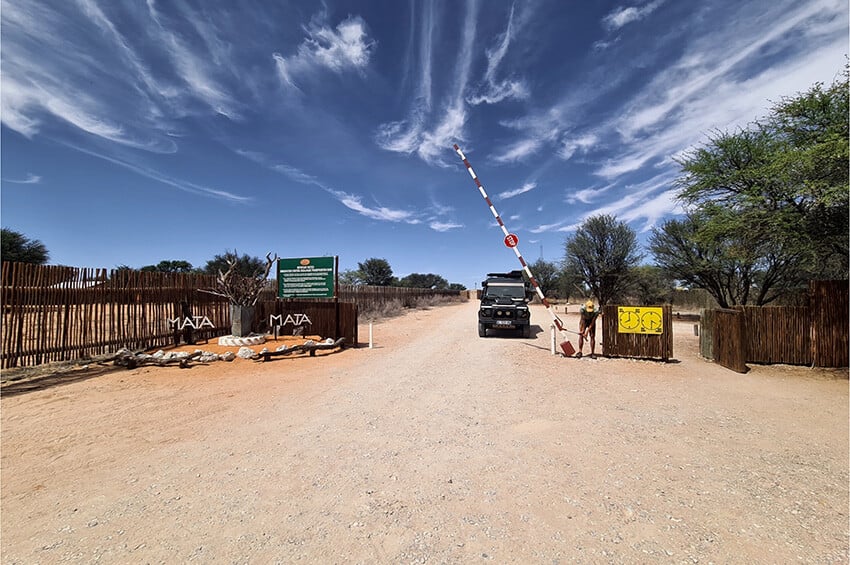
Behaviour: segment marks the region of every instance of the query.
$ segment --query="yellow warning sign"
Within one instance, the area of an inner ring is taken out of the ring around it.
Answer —
[[[627,333],[652,334],[659,335],[663,333],[663,317],[662,308],[658,307],[638,307],[622,306],[618,308],[618,333]]]

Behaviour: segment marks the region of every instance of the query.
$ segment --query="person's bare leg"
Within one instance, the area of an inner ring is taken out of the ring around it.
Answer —
[[[590,355],[593,360],[595,357],[595,327],[590,331],[589,340],[590,338],[591,355]]]
[[[585,338],[584,335],[585,328],[583,322],[579,327],[579,331],[578,350],[576,354],[576,358],[581,358],[583,353],[582,352]]]

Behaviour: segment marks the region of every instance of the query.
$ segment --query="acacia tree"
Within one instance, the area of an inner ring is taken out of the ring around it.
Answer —
[[[761,305],[804,287],[811,278],[846,278],[848,270],[848,142],[848,79],[846,70],[842,78],[826,88],[820,83],[796,97],[784,99],[774,106],[769,117],[744,130],[714,133],[704,145],[685,154],[679,161],[683,173],[677,181],[680,200],[693,212],[684,220],[667,222],[652,234],[651,247],[658,263],[678,279],[707,289],[721,306],[749,303]]]
[[[718,206],[707,206],[689,213],[683,220],[668,220],[659,228],[655,228],[649,240],[649,249],[654,256],[656,264],[675,280],[704,289],[723,307],[751,303],[762,305],[772,302],[791,288],[796,288],[802,256],[782,248],[780,243],[765,238],[740,225],[735,213]],[[725,220],[716,216],[727,216]]]
[[[573,271],[580,275],[582,281],[603,306],[621,297],[630,285],[630,270],[640,262],[640,258],[635,232],[623,222],[618,222],[614,216],[608,215],[591,216],[580,226],[572,237],[568,237],[565,244],[565,267],[568,272]]]
[[[394,281],[393,272],[388,262],[384,259],[374,258],[370,258],[358,264],[359,279],[362,284],[373,286],[391,286]]]
[[[42,265],[47,263],[49,256],[46,246],[41,241],[28,238],[22,233],[5,228],[2,228],[2,233],[0,236],[0,256],[4,262],[18,262]]]
[[[360,273],[358,270],[350,269],[346,269],[339,273],[339,283],[345,285],[353,285],[362,284],[360,278]]]
[[[258,273],[262,273],[265,269],[267,265],[267,261],[257,257],[253,257],[246,254],[241,255],[234,249],[233,251],[227,250],[222,254],[213,256],[215,257],[208,261],[202,271],[206,274],[213,275],[218,275],[225,272],[231,271],[235,274],[245,277],[256,277]]]
[[[535,278],[540,288],[544,295],[548,296],[557,290],[560,274],[557,265],[541,258],[529,265],[529,267]]]
[[[252,272],[246,275],[239,271],[240,265],[238,257],[230,258],[227,270],[219,270],[216,274],[216,290],[203,290],[205,292],[227,298],[230,304],[249,308],[255,306],[263,289],[266,285],[267,279],[272,267],[277,260],[277,256],[272,256],[270,252],[263,263],[255,268]]]
[[[666,271],[657,266],[651,265],[642,265],[635,267],[632,271],[632,286],[629,293],[637,302],[638,305],[650,305],[671,302],[674,289],[674,282],[669,276]]]

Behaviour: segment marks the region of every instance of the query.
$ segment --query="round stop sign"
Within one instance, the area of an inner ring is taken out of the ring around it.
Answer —
[[[507,247],[512,248],[516,247],[518,243],[518,237],[514,234],[510,233],[512,234],[508,234],[504,239],[504,242]]]

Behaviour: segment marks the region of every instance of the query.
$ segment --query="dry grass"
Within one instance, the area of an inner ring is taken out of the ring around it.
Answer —
[[[425,296],[416,298],[413,302],[411,306],[406,306],[401,300],[397,299],[389,300],[376,305],[372,305],[361,308],[358,313],[359,318],[367,322],[372,322],[397,317],[411,310],[427,310],[434,307],[451,304],[455,304],[461,302],[463,298],[457,297]]]

